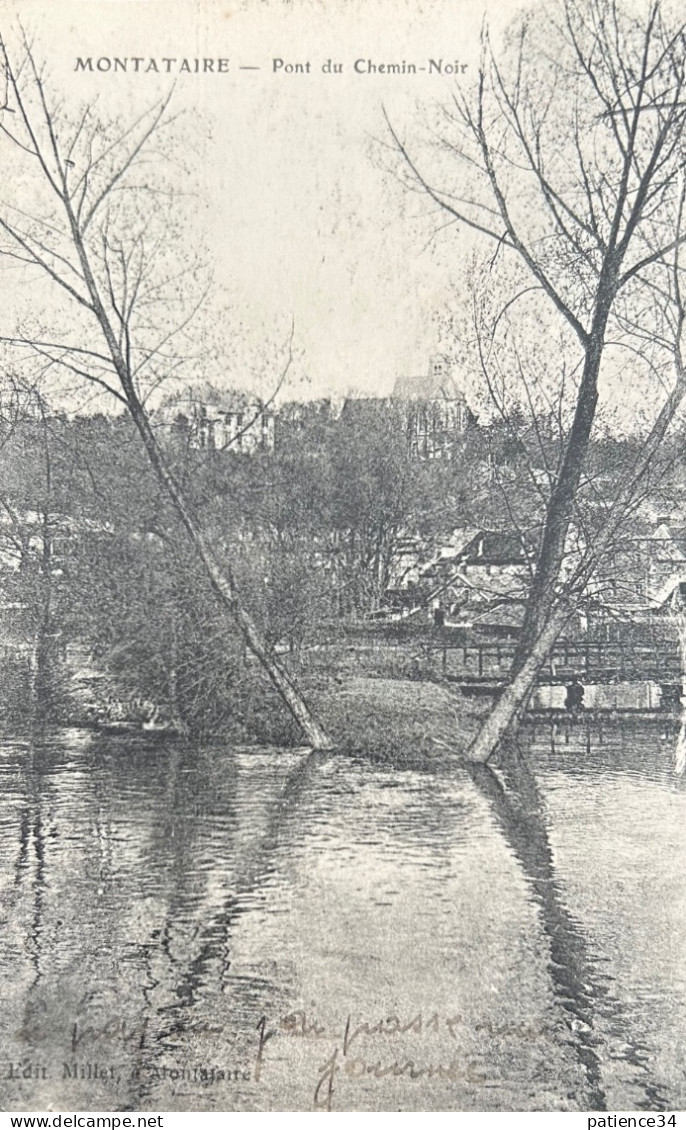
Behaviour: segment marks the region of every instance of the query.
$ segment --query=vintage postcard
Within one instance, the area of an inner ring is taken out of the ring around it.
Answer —
[[[685,1097],[686,983],[686,517],[684,324],[686,320],[686,26],[676,4],[606,0],[0,0],[0,850],[0,1105],[7,1112],[592,1111],[647,1111],[656,1126],[674,1126]]]

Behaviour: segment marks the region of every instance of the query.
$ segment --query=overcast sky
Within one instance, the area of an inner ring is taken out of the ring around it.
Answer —
[[[141,108],[176,78],[175,99],[197,123],[199,184],[206,203],[206,238],[216,265],[217,291],[230,309],[225,328],[228,355],[233,358],[226,383],[246,383],[246,370],[258,371],[265,344],[275,356],[295,319],[294,389],[307,379],[309,395],[343,392],[352,386],[368,392],[388,393],[397,374],[423,371],[437,346],[436,313],[444,310],[470,244],[453,229],[431,237],[441,220],[423,199],[407,193],[389,172],[382,104],[402,134],[411,131],[454,91],[455,76],[419,71],[432,60],[468,68],[460,82],[476,69],[484,8],[472,0],[299,4],[124,0],[0,0],[6,19],[17,10],[34,33],[36,54],[47,57],[51,84],[73,100],[97,97],[101,114]],[[228,73],[195,74],[180,70],[184,57],[195,67],[195,58],[228,59]],[[366,72],[369,65],[413,63],[418,74],[355,74],[354,61]],[[503,28],[519,5],[512,0],[498,0],[490,13],[491,27]],[[115,57],[129,60],[127,74],[105,69]],[[310,63],[310,73],[286,73],[286,64]],[[92,59],[93,74],[76,71],[77,59]],[[343,73],[324,74],[321,65],[343,63]],[[285,66],[274,72],[274,59],[282,59]],[[133,74],[134,57],[145,60]],[[149,67],[153,58],[162,74]]]

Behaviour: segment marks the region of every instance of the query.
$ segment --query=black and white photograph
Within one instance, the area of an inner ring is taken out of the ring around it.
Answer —
[[[609,1112],[640,1112],[671,1129],[686,1100],[686,14],[669,0],[0,0],[0,1109],[6,1112],[142,1112],[154,1127],[156,1112],[592,1112],[589,1125],[610,1126]]]

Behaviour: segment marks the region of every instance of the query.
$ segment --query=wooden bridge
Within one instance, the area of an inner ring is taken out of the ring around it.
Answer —
[[[357,655],[368,669],[383,668],[385,662],[397,655],[402,669],[420,678],[435,673],[466,689],[490,691],[507,683],[517,645],[514,640],[481,640],[466,636],[465,631],[447,627],[434,629],[401,623],[380,625],[358,622],[321,624],[322,633],[314,648],[322,654],[332,647]],[[612,641],[560,640],[539,672],[537,680],[539,685],[567,685],[575,675],[587,686],[653,682],[664,688],[676,688],[682,682],[682,663],[676,634],[645,632],[634,638]]]
[[[663,686],[680,683],[682,678],[681,661],[677,646],[611,642],[575,642],[561,641],[554,649],[549,659],[539,672],[537,679],[538,685],[566,685],[576,674],[584,685],[645,682],[651,681]],[[472,642],[460,644],[433,639],[423,644],[432,665],[439,663],[443,674],[451,681],[464,686],[498,686],[507,680],[514,656],[515,644],[510,642]]]

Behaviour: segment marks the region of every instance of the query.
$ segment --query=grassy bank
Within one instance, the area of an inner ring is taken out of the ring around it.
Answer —
[[[427,759],[443,759],[463,753],[478,729],[479,719],[488,707],[434,682],[357,676],[351,676],[318,688],[313,698],[325,725],[343,752],[360,753],[399,765]]]

